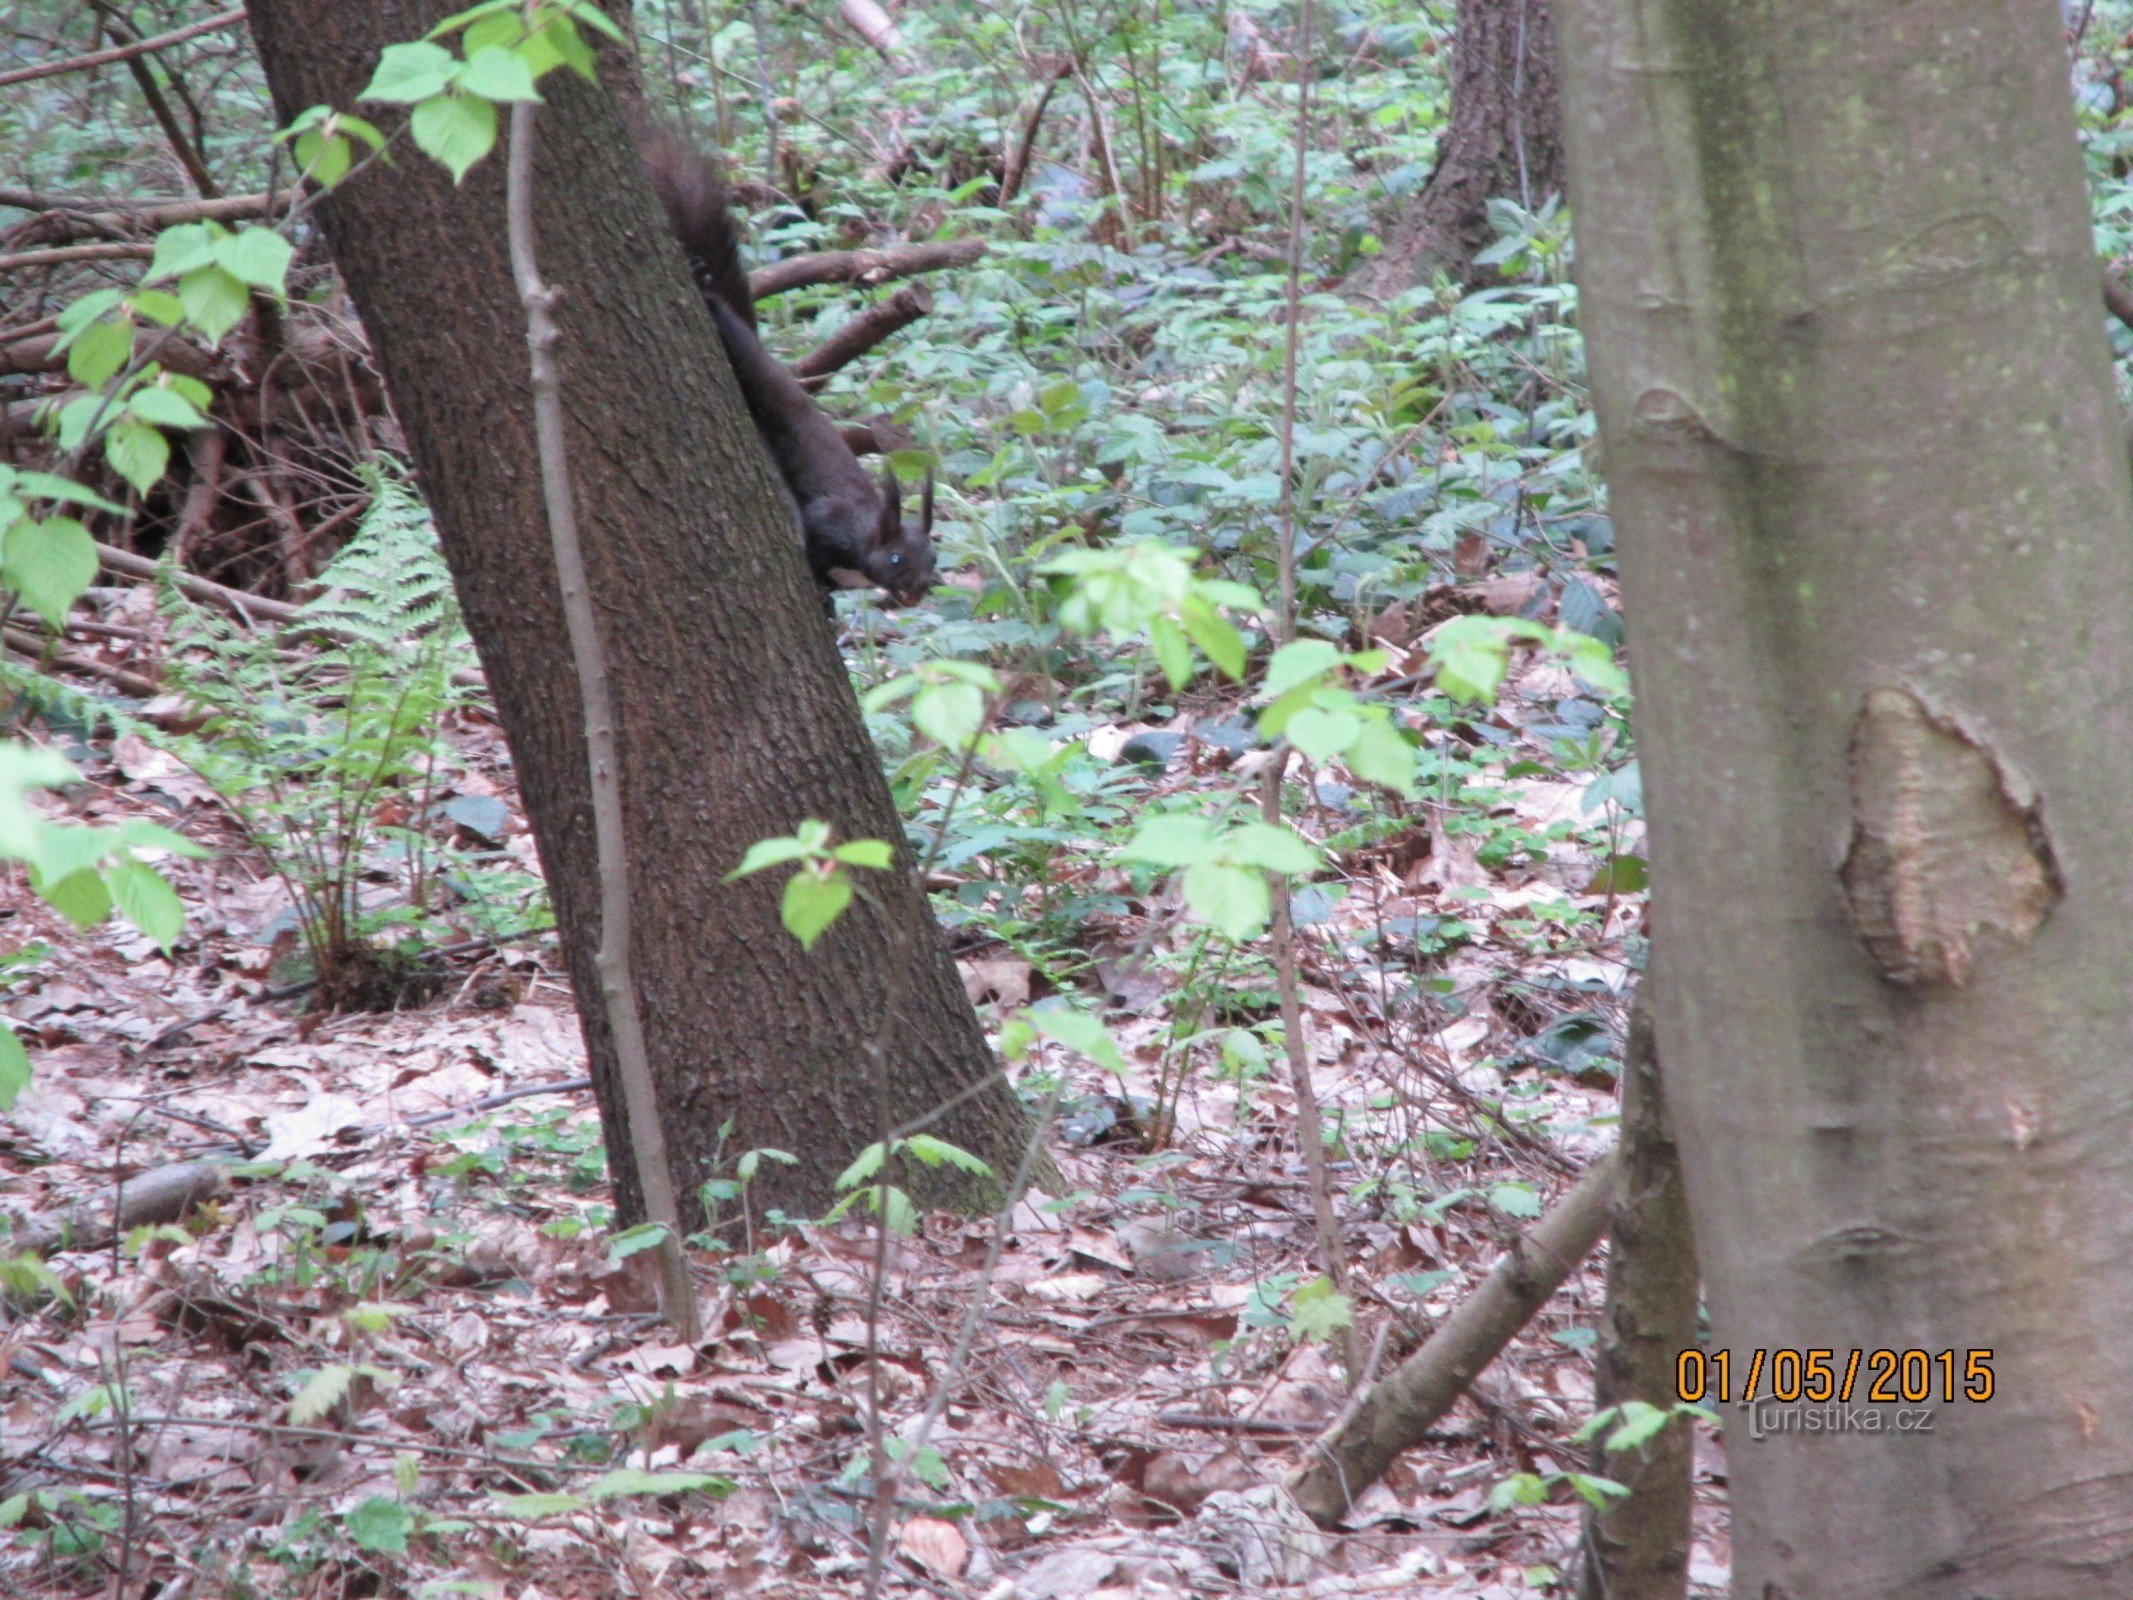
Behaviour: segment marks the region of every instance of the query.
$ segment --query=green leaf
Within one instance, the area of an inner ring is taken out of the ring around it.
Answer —
[[[741,863],[727,875],[724,881],[731,881],[781,863],[802,859],[809,853],[805,844],[793,837],[779,837],[758,841],[750,846]]]
[[[98,389],[125,365],[133,350],[133,328],[129,321],[105,320],[91,324],[76,337],[68,349],[67,371],[75,381],[90,389]]]
[[[1389,713],[1365,718],[1358,738],[1348,746],[1344,759],[1358,780],[1379,785],[1409,799],[1415,799],[1416,751],[1393,722]]]
[[[521,40],[525,26],[524,13],[517,5],[487,10],[468,21],[461,39],[461,52],[470,61],[478,52],[493,48],[511,49]],[[432,34],[437,37],[451,26],[451,18]]]
[[[893,849],[887,842],[873,839],[860,839],[850,841],[835,848],[831,853],[834,859],[849,865],[886,870],[893,864]]]
[[[133,391],[126,401],[126,410],[143,422],[166,428],[193,429],[208,426],[208,419],[191,402],[171,388],[161,385],[145,385]]]
[[[967,750],[983,725],[985,714],[985,696],[977,686],[963,682],[930,683],[919,690],[913,701],[912,718],[914,726],[945,748],[959,752]]]
[[[145,288],[137,290],[131,297],[132,308],[138,315],[163,327],[176,327],[183,319],[183,308],[176,296],[165,290]]]
[[[1189,602],[1181,613],[1181,621],[1192,640],[1220,672],[1234,680],[1241,680],[1246,669],[1247,653],[1243,637],[1238,629],[1207,606]]]
[[[1648,865],[1642,857],[1632,854],[1618,854],[1611,857],[1599,867],[1581,891],[1587,895],[1623,895],[1641,893],[1649,887]]]
[[[1659,1434],[1672,1419],[1672,1413],[1646,1402],[1633,1400],[1624,1402],[1619,1409],[1622,1420],[1621,1425],[1608,1434],[1603,1448],[1610,1453],[1637,1448]]]
[[[445,94],[419,102],[410,117],[410,132],[417,146],[450,171],[456,183],[495,146],[498,120],[492,102],[467,95]]]
[[[928,1167],[952,1166],[963,1171],[979,1175],[991,1175],[992,1168],[983,1159],[957,1145],[929,1134],[912,1134],[905,1142],[905,1151]]]
[[[293,246],[272,227],[251,226],[218,243],[215,253],[216,263],[241,282],[281,298],[285,297],[286,273],[294,254]]]
[[[1195,915],[1239,943],[1255,937],[1264,929],[1271,912],[1270,891],[1262,873],[1252,868],[1206,863],[1186,867],[1180,882],[1187,905]]]
[[[607,1252],[609,1259],[618,1261],[661,1244],[668,1235],[666,1225],[658,1223],[644,1223],[621,1231],[610,1239]]]
[[[1354,1319],[1352,1303],[1335,1288],[1329,1279],[1321,1277],[1296,1289],[1291,1305],[1291,1328],[1299,1338],[1314,1342],[1322,1341],[1352,1324]]]
[[[357,99],[406,104],[428,101],[447,90],[459,73],[460,65],[449,50],[428,40],[390,45],[383,50],[373,77]]]
[[[1241,825],[1222,839],[1223,854],[1231,861],[1291,875],[1315,871],[1321,863],[1317,850],[1287,827],[1256,821]]]
[[[1183,688],[1193,677],[1193,660],[1189,640],[1178,624],[1169,617],[1158,614],[1151,618],[1148,627],[1148,636],[1160,667],[1172,690]]]
[[[536,80],[558,65],[567,66],[589,81],[596,81],[593,52],[569,16],[558,15],[550,18],[537,33],[517,47]]]
[[[238,324],[249,307],[249,294],[243,282],[218,265],[207,265],[185,273],[178,280],[177,295],[186,317],[210,343],[216,343]]]
[[[1528,1184],[1521,1182],[1506,1182],[1491,1186],[1487,1193],[1489,1203],[1507,1216],[1528,1220],[1540,1217],[1543,1208],[1537,1192]]]
[[[70,303],[58,313],[55,322],[62,335],[55,348],[63,349],[86,329],[119,308],[126,300],[125,292],[114,287],[86,293]]]
[[[156,428],[133,418],[123,416],[112,423],[104,439],[104,453],[109,465],[144,495],[163,476],[170,458],[170,445]]]
[[[840,1190],[850,1190],[873,1179],[883,1168],[885,1161],[885,1151],[881,1142],[877,1141],[864,1148],[854,1160],[834,1181],[834,1187]]]
[[[213,264],[215,240],[225,231],[205,223],[192,223],[166,228],[157,237],[151,262],[143,278],[144,282],[152,283]]]
[[[0,580],[16,592],[30,609],[56,626],[94,580],[100,567],[94,541],[82,523],[70,517],[49,517],[40,522],[27,519],[17,522],[0,548]]]
[[[1185,867],[1214,859],[1216,827],[1211,819],[1192,813],[1171,813],[1143,819],[1132,838],[1120,852],[1123,858],[1171,868]]]
[[[1280,648],[1269,661],[1262,686],[1262,695],[1270,699],[1332,671],[1342,661],[1342,653],[1330,641],[1306,639],[1293,642]]]
[[[1512,632],[1501,619],[1465,616],[1452,618],[1441,626],[1428,638],[1428,656],[1436,671],[1436,686],[1456,701],[1491,703],[1508,669],[1509,642]]]
[[[1019,1014],[1033,1030],[1084,1055],[1105,1069],[1123,1075],[1125,1064],[1116,1044],[1098,1016],[1054,999]]]
[[[795,873],[788,882],[781,903],[781,921],[807,951],[849,904],[854,892],[850,879],[841,869],[826,875],[804,869]]]
[[[570,1514],[586,1509],[588,1503],[583,1496],[569,1493],[553,1492],[515,1495],[501,1494],[494,1495],[494,1503],[501,1514],[517,1520],[537,1520],[552,1516]]]
[[[376,1495],[368,1498],[347,1512],[342,1519],[344,1529],[359,1549],[394,1555],[405,1554],[414,1525],[414,1515],[403,1502],[392,1496]]]
[[[14,474],[12,480],[15,491],[27,497],[57,502],[89,505],[113,514],[123,514],[124,508],[98,495],[89,489],[66,478],[45,472],[23,471]],[[0,486],[7,482],[4,468],[0,468]]]
[[[689,1492],[730,1493],[733,1486],[730,1480],[716,1474],[622,1468],[604,1474],[586,1486],[585,1494],[590,1500],[599,1501],[622,1496],[675,1494]]]
[[[306,1426],[326,1416],[347,1394],[356,1371],[348,1364],[334,1364],[320,1369],[306,1381],[292,1401],[289,1410],[289,1420],[293,1425]]]
[[[19,1038],[5,1022],[0,1022],[0,1113],[9,1110],[31,1079],[31,1066],[26,1052]]]
[[[1283,731],[1289,742],[1315,763],[1323,764],[1347,749],[1362,733],[1362,721],[1352,711],[1312,706],[1302,710],[1289,719]]]
[[[348,140],[338,135],[308,131],[297,136],[292,147],[299,173],[323,188],[330,188],[344,176],[352,166],[352,150]]]
[[[148,864],[127,859],[104,869],[103,878],[115,908],[168,954],[183,932],[184,910],[177,893],[162,875]]]
[[[515,49],[490,45],[470,50],[469,57],[458,78],[458,87],[462,92],[494,102],[538,102],[540,98],[532,72]]]

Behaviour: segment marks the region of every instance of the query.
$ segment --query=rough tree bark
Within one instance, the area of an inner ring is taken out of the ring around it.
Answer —
[[[926,902],[907,872],[874,874],[845,918],[806,956],[778,924],[778,874],[722,883],[749,844],[819,815],[844,835],[902,840],[901,826],[801,555],[800,544],[678,251],[671,246],[611,98],[564,71],[546,79],[537,197],[542,269],[557,290],[570,449],[596,602],[610,618],[636,910],[635,963],[678,1190],[689,1196],[711,1172],[722,1123],[734,1121],[725,1152],[775,1145],[801,1157],[796,1169],[765,1162],[757,1198],[799,1210],[821,1205],[834,1175],[883,1125],[869,1046],[886,1048],[889,1122],[921,1116],[987,1076],[993,1064]],[[506,258],[501,160],[485,162],[457,190],[438,167],[410,151],[353,179],[321,208],[329,241],[367,330],[413,453],[509,740],[562,929],[623,1214],[639,1204],[596,969],[598,888],[579,701],[542,518],[519,306]],[[384,44],[417,38],[452,7],[440,0],[344,5],[328,0],[254,0],[249,17],[281,116],[320,102],[351,108]],[[998,1080],[959,1102],[932,1130],[1010,1169],[1026,1125],[1010,1090]],[[931,1197],[975,1199],[942,1178]]]
[[[1896,1351],[1954,1352],[1955,1401],[1930,1362],[1930,1431],[1897,1427],[1894,1406],[1867,1405],[1864,1367],[1848,1411],[1877,1430],[1809,1433],[1763,1409],[1726,1409],[1735,1594],[1787,1600],[2073,1600],[2133,1593],[2133,1286],[2124,1216],[2133,1181],[2133,862],[2124,837],[2133,770],[2133,512],[2057,14],[2025,0],[1557,0],[1581,305],[1620,547],[1651,832],[1660,1071],[1685,1170],[1715,1347],[1730,1351],[1737,1399],[1756,1351]],[[1993,1398],[1962,1400],[1971,1351],[1990,1352]]]
[[[1562,188],[1562,152],[1550,0],[1459,0],[1451,67],[1451,108],[1432,175],[1398,224],[1369,276],[1372,291],[1391,295],[1445,272],[1470,282],[1477,278],[1473,257],[1495,241],[1486,206],[1491,198],[1509,199],[1533,210]]]
[[[1677,1400],[1677,1358],[1697,1341],[1698,1271],[1678,1156],[1665,1112],[1650,1014],[1653,980],[1648,971],[1633,1007],[1624,1054],[1619,1152],[1624,1174],[1610,1221],[1606,1300],[1595,1359],[1595,1409],[1637,1400],[1664,1409]],[[1630,1494],[1587,1513],[1579,1600],[1681,1600],[1686,1593],[1691,1533],[1692,1436],[1687,1421],[1678,1418],[1634,1452],[1607,1452],[1604,1434],[1594,1441],[1593,1471],[1626,1486]]]

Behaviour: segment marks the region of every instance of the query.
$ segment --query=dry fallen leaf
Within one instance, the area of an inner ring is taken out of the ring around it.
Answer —
[[[964,1537],[952,1523],[937,1518],[918,1517],[905,1524],[898,1539],[899,1551],[941,1578],[954,1578],[960,1575],[968,1561],[969,1549]]]

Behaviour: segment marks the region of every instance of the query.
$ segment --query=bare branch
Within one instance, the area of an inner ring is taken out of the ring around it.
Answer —
[[[1541,1220],[1512,1244],[1479,1287],[1456,1307],[1424,1344],[1318,1440],[1289,1485],[1299,1505],[1322,1527],[1340,1521],[1357,1497],[1442,1416],[1598,1242],[1606,1228],[1621,1174],[1620,1156],[1612,1151],[1601,1157]]]
[[[868,45],[893,65],[902,65],[908,54],[907,48],[895,22],[876,0],[839,0],[839,15]]]
[[[0,271],[23,271],[89,261],[138,259],[145,260],[152,258],[153,248],[145,243],[116,242],[68,246],[0,255]]]
[[[36,221],[39,238],[51,242],[132,233],[145,233],[178,224],[208,220],[228,222],[268,216],[270,196],[261,193],[202,199],[157,196],[138,199],[111,199],[45,194],[30,190],[0,187],[0,206],[44,213]],[[298,196],[297,189],[285,189],[272,197],[275,210],[285,210]]]
[[[243,22],[247,13],[242,6],[164,34],[138,40],[113,48],[0,73],[0,87],[126,61],[170,47],[198,36]]]
[[[931,311],[933,304],[931,293],[920,283],[901,286],[894,294],[861,312],[814,349],[793,362],[789,370],[810,389],[818,388],[829,376]]]
[[[750,292],[758,300],[803,287],[839,281],[871,286],[895,278],[968,265],[985,253],[985,242],[974,237],[941,242],[928,242],[854,251],[826,252],[795,257],[760,268],[750,274]]]

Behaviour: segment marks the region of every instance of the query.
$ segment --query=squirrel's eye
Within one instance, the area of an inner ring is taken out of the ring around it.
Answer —
[[[892,567],[900,567],[904,561],[904,556],[900,553],[892,553],[889,558],[889,565]]]

